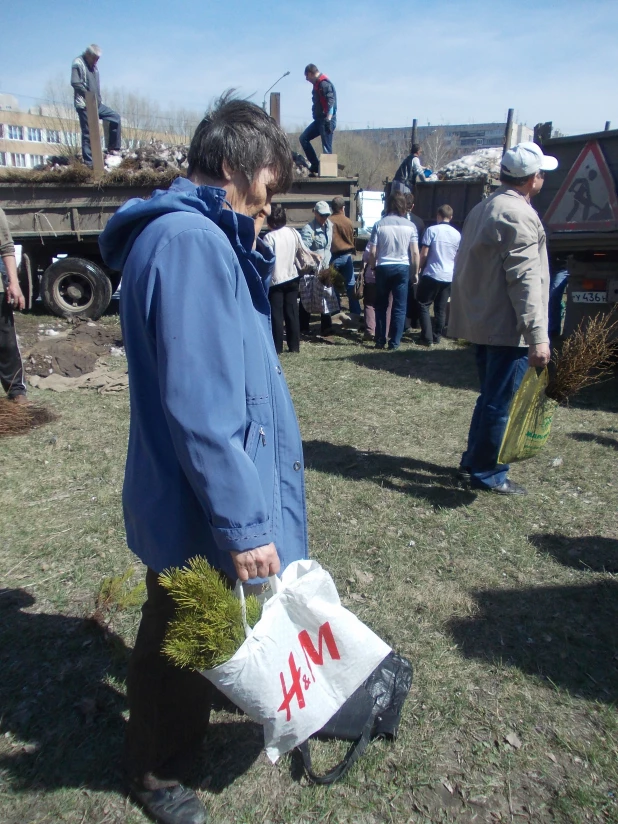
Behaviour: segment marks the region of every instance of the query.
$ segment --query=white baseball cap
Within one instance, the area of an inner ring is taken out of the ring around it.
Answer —
[[[314,207],[314,211],[321,215],[331,215],[331,210],[329,204],[325,201],[318,201]]]
[[[556,169],[558,165],[558,161],[554,156],[544,155],[540,147],[536,144],[532,142],[522,142],[507,150],[503,156],[501,162],[502,169],[509,175],[516,178],[522,178],[534,174],[539,171],[552,171]]]

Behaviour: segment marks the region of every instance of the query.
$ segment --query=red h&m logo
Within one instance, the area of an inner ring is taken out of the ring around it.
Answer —
[[[311,661],[314,665],[322,666],[324,662],[323,647],[324,642],[332,660],[340,660],[341,657],[329,622],[325,622],[318,630],[318,650],[314,645],[308,632],[304,629],[298,634],[298,639],[304,654],[308,669],[312,679],[315,680]],[[299,709],[303,709],[305,705],[303,690],[307,691],[311,683],[308,676],[302,674],[302,669],[297,667],[293,652],[291,652],[288,661],[291,677],[290,689],[287,688],[284,673],[280,671],[280,678],[283,695],[283,701],[277,711],[285,710],[287,722],[291,719],[291,700],[296,698]]]

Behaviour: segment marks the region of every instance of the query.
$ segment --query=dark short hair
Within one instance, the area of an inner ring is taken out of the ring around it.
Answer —
[[[304,73],[305,75],[309,73],[315,73],[319,71],[316,65],[312,63],[309,63],[305,68]]]
[[[411,149],[411,153],[414,154],[419,153],[421,150],[421,145],[417,143],[413,143]]]
[[[345,207],[345,199],[341,196],[335,196],[331,202],[331,206],[334,213],[338,213],[344,211]]]
[[[451,220],[453,216],[453,210],[451,206],[446,204],[440,206],[437,210],[437,214],[444,219]]]
[[[270,116],[254,103],[234,97],[234,90],[229,90],[215,101],[195,130],[188,153],[188,175],[198,172],[216,180],[222,180],[224,176],[223,166],[225,162],[230,170],[242,172],[250,184],[263,168],[271,169],[275,175],[275,181],[271,188],[277,192],[285,192],[290,188],[293,177],[293,161],[290,147],[285,133]]]
[[[505,169],[505,167],[501,166],[500,173],[500,182],[516,186],[520,186],[524,185],[529,181],[536,176],[536,172],[530,175],[522,177],[515,177],[509,174]]]
[[[387,207],[387,214],[396,214],[405,218],[406,212],[406,199],[403,193],[397,191],[391,193],[388,198]]]
[[[272,205],[270,214],[267,217],[267,225],[274,230],[284,227],[287,223],[287,216],[286,211],[283,205],[278,203]]]

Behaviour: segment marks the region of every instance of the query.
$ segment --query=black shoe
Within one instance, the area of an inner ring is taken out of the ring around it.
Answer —
[[[141,806],[147,815],[160,824],[204,824],[207,820],[207,812],[205,807],[194,791],[178,784],[171,787],[154,790],[146,790],[131,782],[130,787],[130,794]]]
[[[376,343],[374,348],[378,350],[384,350],[385,346],[385,344],[380,343]]]
[[[471,471],[469,467],[459,466],[457,473],[457,478],[461,481],[466,483],[470,483],[471,479]]]
[[[418,338],[413,340],[415,344],[429,348],[434,344],[430,341],[428,341],[421,337]]]
[[[507,478],[502,484],[489,488],[484,486],[484,488],[493,493],[505,495],[510,494],[522,495],[527,494],[527,490],[521,485]]]

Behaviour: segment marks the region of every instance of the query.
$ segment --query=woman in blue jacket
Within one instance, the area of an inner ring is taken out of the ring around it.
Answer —
[[[160,655],[161,640],[175,608],[156,578],[165,567],[184,565],[192,556],[203,556],[230,579],[257,581],[282,570],[291,561],[307,557],[307,537],[301,437],[289,392],[273,345],[268,290],[274,255],[257,237],[274,193],[289,189],[293,162],[285,134],[258,106],[225,95],[198,126],[189,151],[189,179],[178,178],[167,191],[157,190],[149,200],[132,199],[117,211],[99,240],[105,264],[122,271],[121,321],[128,362],[131,394],[131,420],[123,499],[128,545],[147,566],[147,599],[129,671],[127,689],[130,714],[125,745],[125,763],[132,793],[156,820],[199,823],[205,819],[205,809],[195,794],[180,784],[178,761],[205,736],[210,706],[210,685],[201,675],[172,667]]]

